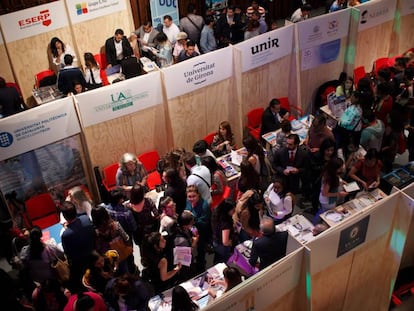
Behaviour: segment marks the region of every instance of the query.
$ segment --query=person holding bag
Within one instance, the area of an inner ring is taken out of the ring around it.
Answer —
[[[88,90],[94,89],[98,88],[102,86],[102,80],[100,74],[100,69],[99,65],[96,61],[92,53],[88,52],[87,51],[84,55],[85,67],[85,79],[87,84],[86,86]]]
[[[122,227],[119,222],[113,220],[104,206],[96,206],[92,211],[92,221],[95,226],[96,238],[96,249],[100,254],[104,254],[111,249],[115,249],[119,255],[117,269],[119,273],[124,273],[128,271],[128,267],[126,259],[130,256],[133,256],[133,252],[132,241],[129,236]]]

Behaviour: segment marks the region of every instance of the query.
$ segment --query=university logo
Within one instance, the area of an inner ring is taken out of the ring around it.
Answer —
[[[52,21],[50,17],[50,13],[48,9],[39,12],[39,14],[22,20],[19,20],[18,23],[21,29],[27,28],[32,26],[39,25],[47,26],[51,25]]]
[[[1,147],[5,148],[10,146],[13,142],[13,136],[8,132],[1,132],[0,135],[0,147]]]
[[[76,14],[78,15],[87,14],[88,12],[88,7],[86,2],[84,2],[76,4]]]

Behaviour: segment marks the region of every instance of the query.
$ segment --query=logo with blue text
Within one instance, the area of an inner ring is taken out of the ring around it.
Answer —
[[[11,146],[13,142],[13,135],[8,132],[1,132],[0,135],[0,147],[1,147],[5,148]]]

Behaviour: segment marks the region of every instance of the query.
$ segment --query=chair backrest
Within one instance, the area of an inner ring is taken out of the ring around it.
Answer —
[[[35,74],[35,84],[37,88],[40,87],[50,85],[52,85],[56,83],[56,74],[50,69],[48,69]]]
[[[95,54],[94,57],[95,59],[99,65],[101,69],[105,69],[107,67],[107,63],[106,56],[104,53],[98,53],[100,54]]]
[[[32,197],[25,201],[26,210],[32,225],[38,225],[42,229],[49,227],[59,222],[59,217],[57,208],[53,199],[49,193],[45,193]]]
[[[209,146],[211,146],[212,143],[215,135],[217,134],[216,132],[212,132],[208,134],[202,139],[206,141]]]
[[[157,164],[160,158],[158,151],[154,150],[150,150],[152,151],[145,152],[139,155],[138,156],[138,160],[143,164],[145,169],[149,172],[155,171],[157,167]]]
[[[22,93],[20,88],[17,83],[11,82],[6,82],[6,87],[12,87],[16,89],[20,96],[22,96]]]
[[[364,66],[358,66],[360,67],[356,67],[353,72],[354,72],[354,85],[357,85],[359,80],[365,77],[366,77],[366,73],[365,68]]]
[[[386,68],[390,67],[388,65],[389,58],[387,57],[382,57],[384,58],[379,58],[374,61],[374,68],[373,68],[376,75],[378,73],[379,69]]]
[[[105,182],[108,187],[112,187],[116,185],[116,175],[119,165],[119,163],[114,163],[112,164],[107,166],[103,168],[104,178]]]
[[[261,108],[255,108],[247,112],[247,126],[250,128],[256,128],[260,127],[261,123],[262,116],[264,111],[264,108],[260,107]]]
[[[299,107],[290,103],[288,97],[282,97],[278,99],[282,108],[288,111],[290,114],[289,121],[293,120],[293,119],[301,117],[303,114],[303,110]]]

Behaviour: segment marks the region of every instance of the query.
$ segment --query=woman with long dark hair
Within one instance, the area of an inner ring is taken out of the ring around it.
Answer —
[[[234,247],[234,234],[235,234],[233,221],[232,217],[235,211],[235,206],[233,202],[229,200],[223,200],[217,207],[213,212],[212,221],[213,241],[214,251],[215,249],[214,263],[222,262],[226,263],[231,254]]]
[[[181,286],[175,286],[172,292],[172,300],[171,311],[194,311],[199,309],[198,305],[194,302],[191,299],[187,291]]]

